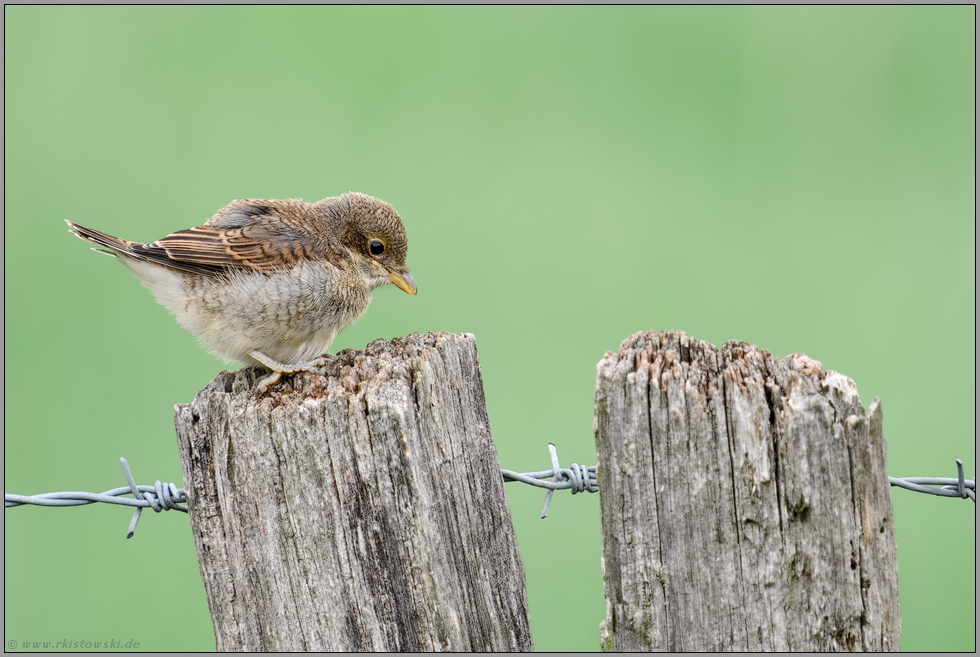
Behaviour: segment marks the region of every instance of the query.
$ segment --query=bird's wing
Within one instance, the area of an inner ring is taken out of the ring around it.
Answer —
[[[235,201],[220,211],[206,225],[176,232],[152,243],[131,245],[128,251],[133,256],[180,270],[208,275],[216,275],[229,269],[250,270],[270,274],[303,260],[336,260],[333,253],[324,253],[309,229],[310,215],[295,202],[249,201]]]
[[[130,249],[133,255],[174,268],[199,273],[211,274],[228,269],[249,269],[269,274],[302,259],[313,260],[308,241],[264,230],[257,226],[222,230],[203,226],[176,232],[164,238],[148,244],[135,245]]]

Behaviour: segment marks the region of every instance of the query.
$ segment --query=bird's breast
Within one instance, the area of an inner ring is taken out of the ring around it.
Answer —
[[[234,271],[221,278],[186,275],[183,294],[165,304],[185,327],[198,337],[208,349],[230,360],[249,363],[248,351],[257,350],[281,362],[292,363],[324,353],[340,331],[354,323],[364,314],[371,302],[371,290],[362,284],[360,279],[328,264],[300,263],[290,268],[267,275],[251,271]]]

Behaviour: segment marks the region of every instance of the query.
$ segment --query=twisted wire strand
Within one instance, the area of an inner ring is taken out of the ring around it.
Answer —
[[[157,480],[153,486],[135,484],[127,459],[119,458],[128,485],[100,493],[73,491],[45,493],[29,496],[5,493],[5,508],[29,505],[58,507],[79,506],[98,502],[135,507],[126,538],[133,536],[143,509],[148,507],[157,512],[175,510],[187,513],[185,491],[174,484]],[[555,445],[549,442],[549,451],[553,467],[549,470],[521,473],[501,468],[504,483],[519,482],[547,490],[541,516],[547,518],[554,490],[571,490],[573,495],[584,492],[595,493],[599,491],[596,466],[584,466],[574,463],[566,469],[560,466]],[[890,485],[911,491],[939,496],[976,500],[976,479],[965,479],[962,460],[956,458],[957,478],[929,477],[889,477]],[[132,494],[133,499],[119,496]]]
[[[187,513],[187,507],[180,504],[186,503],[185,491],[179,488],[173,483],[167,483],[157,480],[153,486],[136,485],[126,458],[119,458],[128,486],[114,489],[100,493],[73,491],[45,493],[28,496],[5,493],[5,508],[29,505],[62,507],[67,506],[78,506],[100,502],[104,503],[136,507],[128,530],[127,539],[133,536],[143,508],[151,508],[156,512],[175,510]],[[134,499],[119,497],[131,493]]]

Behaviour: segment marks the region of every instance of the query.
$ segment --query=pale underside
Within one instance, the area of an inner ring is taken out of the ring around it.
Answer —
[[[189,274],[118,254],[120,261],[128,267],[155,296],[158,302],[172,312],[180,324],[198,338],[202,346],[223,359],[246,364],[267,364],[249,353],[256,351],[283,364],[304,363],[326,353],[336,336],[362,316],[371,302],[371,288],[387,279],[365,281],[353,271],[345,272],[325,262],[303,262],[271,275],[245,270],[231,270],[219,277]]]

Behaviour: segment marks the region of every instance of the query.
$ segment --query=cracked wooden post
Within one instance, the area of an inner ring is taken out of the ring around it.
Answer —
[[[618,354],[610,352],[598,363],[595,415],[603,541],[603,560],[607,616],[600,629],[603,650],[738,651],[898,651],[901,628],[896,546],[880,402],[876,397],[865,414],[854,382],[800,353],[781,359],[744,342],[728,342],[720,349],[679,332],[644,332],[624,340]]]
[[[289,375],[260,397],[253,386],[266,373],[256,368],[222,373],[190,403],[176,407],[176,420],[191,522],[219,651],[499,651],[532,650],[523,570],[486,409],[475,338],[467,334],[432,333],[372,343],[363,351],[346,350],[332,357],[321,373]]]

